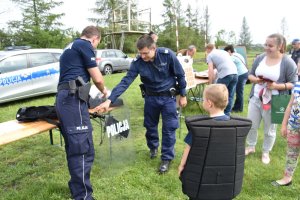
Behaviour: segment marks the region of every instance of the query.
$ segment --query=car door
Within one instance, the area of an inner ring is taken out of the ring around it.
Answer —
[[[27,55],[25,54],[21,54],[3,58],[0,62],[0,103],[18,99],[21,97],[26,96],[32,91],[32,85],[31,78],[32,80],[31,74],[32,76],[31,71],[28,70],[27,65],[28,67]]]
[[[127,55],[125,54],[121,51],[115,51],[117,59],[118,59],[119,66],[119,70],[128,70],[130,65],[130,61],[131,60],[127,59]]]
[[[29,60],[30,62],[29,67],[32,73],[33,92],[36,94],[44,94],[55,93],[57,90],[57,86],[59,78],[59,63],[56,57],[50,52],[38,52],[36,53],[30,53],[29,56]]]
[[[117,57],[115,50],[108,50],[106,53],[107,59],[110,60],[111,64],[112,62],[113,71],[119,70],[120,66],[120,63]]]

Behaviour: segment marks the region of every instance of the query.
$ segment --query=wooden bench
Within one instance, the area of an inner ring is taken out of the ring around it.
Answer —
[[[20,122],[16,120],[13,120],[1,123],[0,124],[0,145],[2,145],[22,139],[27,137],[41,133],[47,131],[49,131],[50,139],[50,143],[53,144],[53,135],[52,130],[56,128],[57,128],[57,126],[41,120],[40,121],[28,122]]]
[[[13,120],[9,121],[0,123],[0,145],[3,145],[12,142],[44,132],[49,131],[50,140],[50,144],[53,145],[53,129],[57,128],[57,126],[53,124],[51,124],[45,121],[41,120],[36,121],[32,122],[20,122],[16,120]],[[121,105],[117,106],[113,106],[108,108],[105,113],[99,113],[94,115],[94,118],[97,117],[100,119],[104,116],[106,115],[110,115],[109,113],[113,110],[119,108]],[[92,109],[88,110],[91,114],[96,112]],[[60,133],[60,144],[62,147],[62,137]],[[123,101],[121,103],[123,106]],[[103,123],[102,120],[101,123]]]
[[[12,142],[44,132],[49,131],[50,140],[50,144],[53,145],[53,129],[57,128],[57,126],[42,120],[31,122],[20,122],[16,120],[13,120],[9,121],[0,123],[0,145],[3,145]],[[110,107],[107,111],[108,113],[113,110],[117,108],[118,107]],[[62,147],[62,137],[60,133],[60,144]],[[93,110],[90,110],[90,113],[93,113]],[[108,114],[106,113],[102,113],[103,115]]]

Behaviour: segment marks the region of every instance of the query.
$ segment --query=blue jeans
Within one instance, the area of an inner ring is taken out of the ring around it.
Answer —
[[[244,93],[244,87],[248,79],[248,72],[245,73],[238,76],[238,81],[236,85],[236,99],[234,105],[232,109],[234,111],[242,112],[243,111],[243,107],[244,97],[243,99]]]
[[[225,114],[229,116],[231,111],[234,97],[236,86],[238,79],[238,78],[237,74],[231,74],[226,76],[221,79],[217,79],[217,83],[225,84],[228,90],[229,95],[228,100],[228,104],[224,111]]]

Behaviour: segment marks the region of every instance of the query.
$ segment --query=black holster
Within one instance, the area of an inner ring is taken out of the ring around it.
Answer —
[[[143,83],[139,85],[143,99],[145,97],[146,93],[146,89]]]
[[[78,86],[78,97],[82,100],[86,102],[90,101],[89,100],[89,94],[91,86],[91,83],[87,82],[89,83],[85,83],[82,78],[83,77],[78,76],[80,77],[77,77],[76,81],[78,81],[80,86]]]
[[[170,94],[173,98],[174,97],[178,94],[178,90],[177,92],[176,88],[173,87],[169,89]]]
[[[76,94],[77,90],[76,80],[73,80],[69,81],[67,86],[70,87],[68,89],[70,90],[70,94],[72,94],[72,95]]]

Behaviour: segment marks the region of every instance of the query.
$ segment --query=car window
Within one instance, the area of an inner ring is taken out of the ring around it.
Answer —
[[[105,51],[102,53],[102,57],[105,58],[112,58],[116,57],[116,56],[115,52],[111,51]]]
[[[28,68],[27,67],[27,63],[26,54],[21,54],[23,55],[18,55],[9,57],[0,61],[0,73],[5,73],[14,71],[24,69]]]
[[[30,55],[31,65],[29,66],[34,67],[44,65],[52,63],[57,62],[57,61],[54,56],[50,53],[46,53],[48,52],[44,53],[31,53]]]
[[[106,55],[106,51],[102,52],[97,52],[97,57],[99,57],[103,58],[108,57]]]
[[[99,51],[95,51],[96,58],[97,57],[103,57],[103,54],[102,56],[103,52]]]
[[[52,53],[56,59],[58,61],[59,61],[61,54],[62,53]]]
[[[117,51],[115,52],[118,58],[125,58],[125,54],[124,53],[120,51]]]

